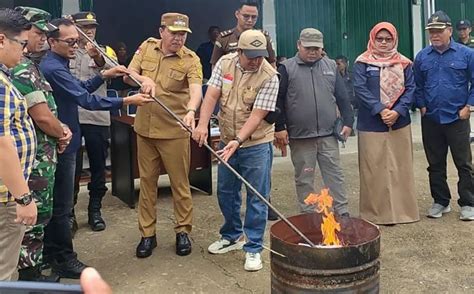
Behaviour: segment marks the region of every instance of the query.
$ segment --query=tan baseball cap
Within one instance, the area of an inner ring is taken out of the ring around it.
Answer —
[[[193,32],[189,29],[189,17],[186,15],[178,13],[166,13],[162,15],[161,20],[161,24],[162,26],[166,26],[169,30],[173,32],[184,31],[191,33]]]
[[[315,47],[324,48],[323,39],[323,35],[319,30],[312,28],[306,28],[301,31],[299,40],[300,40],[302,46],[305,47]]]
[[[258,30],[246,30],[240,35],[238,43],[238,48],[244,51],[245,56],[249,58],[264,57],[268,57],[267,44],[266,38],[262,32]]]

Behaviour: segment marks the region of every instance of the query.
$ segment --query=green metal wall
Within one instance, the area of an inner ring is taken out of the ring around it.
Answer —
[[[339,16],[338,11],[339,1],[329,0],[275,0],[275,10],[278,54],[289,57],[293,56],[296,51],[296,42],[302,29],[306,27],[314,27],[322,31],[325,37],[325,46],[331,55],[336,54],[341,50],[341,44],[340,40],[341,32],[341,25],[335,25]]]
[[[474,0],[435,0],[435,6],[436,10],[442,10],[446,12],[450,17],[453,23],[453,27],[460,19],[468,19],[474,22]],[[455,32],[454,34],[456,38],[457,37]]]
[[[381,21],[388,21],[394,24],[397,28],[400,36],[399,51],[409,57],[413,57],[412,36],[411,0],[290,0],[275,0],[276,26],[278,55],[293,56],[296,51],[296,43],[301,29],[307,27],[315,27],[323,32],[325,39],[325,48],[329,55],[333,58],[340,54],[346,55],[352,61],[366,49],[370,29],[377,23]]]

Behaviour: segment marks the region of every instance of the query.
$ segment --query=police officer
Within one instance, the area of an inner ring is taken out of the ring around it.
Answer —
[[[474,39],[470,35],[472,29],[471,27],[471,23],[469,20],[465,19],[466,20],[460,20],[456,25],[457,32],[459,37],[457,41],[459,43],[467,46],[471,48],[474,48]]]
[[[50,14],[40,9],[28,7],[19,7],[15,8],[33,25],[28,34],[27,52],[20,62],[12,71],[12,82],[25,98],[28,105],[28,113],[34,122],[37,139],[37,147],[36,162],[33,168],[30,178],[42,178],[48,183],[44,189],[35,192],[38,211],[38,220],[36,225],[28,227],[23,238],[18,267],[19,271],[19,280],[42,281],[50,281],[59,280],[57,276],[48,277],[41,275],[40,267],[42,263],[43,256],[42,254],[43,248],[44,228],[50,220],[52,212],[53,195],[52,191],[54,186],[56,163],[56,149],[59,140],[63,146],[67,145],[72,135],[68,127],[62,124],[57,118],[56,104],[53,96],[51,87],[39,70],[38,65],[39,60],[32,61],[29,56],[36,55],[42,51],[46,42],[46,34],[58,29],[49,23]]]
[[[79,118],[81,134],[84,138],[86,150],[89,160],[91,179],[88,185],[89,194],[88,217],[88,224],[93,231],[101,231],[105,229],[106,225],[101,215],[101,202],[107,190],[105,176],[109,142],[110,111],[90,111],[78,106]],[[70,67],[72,74],[80,80],[87,80],[99,74],[101,70],[111,68],[106,63],[105,59],[94,46],[81,36],[76,53],[76,58],[70,61]],[[95,39],[98,24],[96,16],[93,12],[80,12],[71,16],[74,22],[91,40]],[[77,197],[79,190],[79,185],[83,164],[83,152],[81,147],[77,153],[74,201],[75,205],[77,202]],[[101,96],[107,96],[107,82],[103,82],[102,85],[93,93]],[[71,227],[73,234],[77,228],[77,224],[73,208],[71,220]],[[116,59],[116,55],[110,47],[103,48],[107,52],[111,52],[111,57]]]
[[[211,59],[211,64],[214,66],[223,55],[237,51],[238,43],[239,38],[242,32],[254,28],[258,18],[258,8],[256,0],[242,0],[239,9],[234,13],[237,20],[237,25],[235,28],[221,32],[215,43],[215,44]],[[263,32],[266,38],[268,55],[267,60],[270,63],[274,66],[276,61],[275,55],[268,32],[264,31]]]
[[[176,221],[176,255],[188,255],[191,251],[191,243],[188,236],[192,228],[192,213],[193,207],[188,176],[190,165],[190,143],[189,134],[180,127],[176,121],[157,104],[153,103],[142,107],[138,107],[134,127],[137,134],[138,161],[140,176],[140,192],[138,212],[139,227],[142,237],[136,251],[136,256],[142,258],[150,256],[157,245],[156,240],[156,214],[157,182],[161,171],[159,167],[164,166],[170,178]],[[130,70],[138,74],[137,79],[143,84],[142,91],[155,95],[174,112],[190,127],[194,128],[194,116],[202,97],[202,69],[199,59],[195,53],[184,46],[189,28],[189,20],[187,16],[179,13],[166,13],[161,16],[161,25],[159,29],[161,39],[150,38],[141,44],[134,56],[129,66]],[[127,77],[124,82],[131,82]]]

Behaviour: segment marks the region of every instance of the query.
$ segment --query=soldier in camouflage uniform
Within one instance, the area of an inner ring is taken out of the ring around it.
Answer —
[[[40,267],[42,263],[44,228],[50,220],[52,214],[54,177],[55,173],[57,148],[59,152],[65,149],[72,135],[68,128],[57,119],[56,106],[51,87],[40,72],[37,63],[28,57],[37,54],[44,48],[46,40],[46,33],[58,29],[49,24],[50,14],[42,10],[28,7],[17,7],[16,10],[20,11],[25,18],[34,24],[28,34],[27,52],[19,65],[12,70],[13,83],[25,97],[28,105],[28,112],[35,124],[35,129],[37,136],[37,153],[31,176],[41,178],[48,183],[46,188],[35,192],[35,198],[38,209],[38,216],[36,225],[28,227],[23,238],[18,266],[19,270],[19,280],[58,280],[58,277],[46,277],[41,274]]]

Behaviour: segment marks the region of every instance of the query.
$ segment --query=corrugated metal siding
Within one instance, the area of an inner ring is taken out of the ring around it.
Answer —
[[[341,44],[340,40],[341,32],[341,26],[336,24],[339,17],[337,11],[339,1],[329,0],[276,0],[275,5],[276,23],[278,54],[289,57],[293,56],[296,51],[296,43],[299,37],[299,33],[303,28],[310,27],[316,28],[323,32],[324,36],[325,47],[330,55],[338,54],[341,49]]]
[[[453,25],[458,21],[461,19],[466,17],[465,12],[465,0],[436,0],[435,3],[435,7],[437,11],[442,10],[447,13],[450,17],[453,23]]]
[[[399,50],[408,57],[412,57],[411,0],[290,0],[276,0],[275,3],[278,55],[292,56],[296,52],[295,45],[299,32],[302,28],[312,26],[319,29],[324,33],[326,50],[331,57],[341,54],[345,55],[352,61],[362,52],[366,49],[370,29],[377,23],[381,21],[389,21],[397,27],[400,37]],[[347,39],[343,38],[347,34]]]
[[[436,0],[435,5],[436,10],[442,10],[447,13],[450,17],[454,26],[459,20],[464,19],[468,19],[474,22],[474,0]],[[454,33],[455,37],[457,37],[455,31]]]
[[[392,23],[397,29],[399,36],[399,42],[398,51],[408,57],[412,58],[412,33],[411,26],[412,22],[411,13],[411,0],[347,0],[347,7],[346,15],[347,23],[347,50],[348,57],[352,60],[367,48],[367,44],[369,37],[369,33],[373,26],[378,23],[384,21]]]

